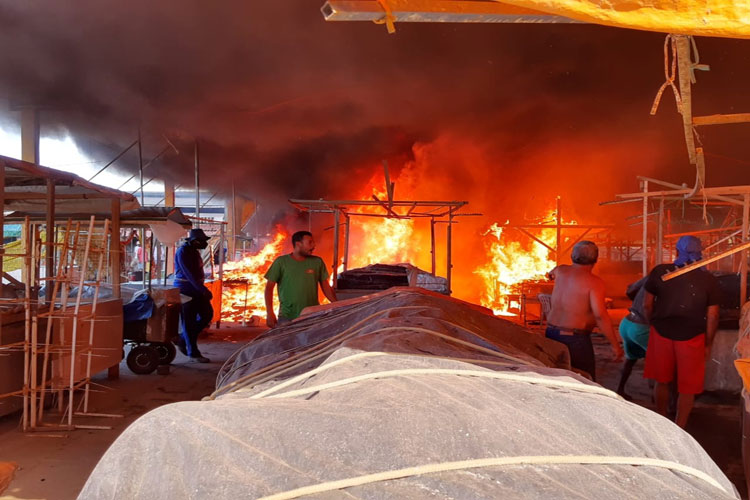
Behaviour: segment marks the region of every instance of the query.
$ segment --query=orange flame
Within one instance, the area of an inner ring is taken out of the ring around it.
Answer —
[[[513,315],[511,310],[519,305],[515,302],[508,296],[517,293],[516,285],[524,281],[545,279],[545,275],[557,265],[551,257],[552,252],[546,247],[528,238],[526,242],[510,239],[505,228],[495,223],[482,235],[489,238],[485,242],[488,261],[473,272],[482,278],[485,286],[481,298],[481,304],[491,309],[498,315]],[[550,246],[554,247],[557,230],[541,228],[536,236]],[[556,213],[553,209],[545,216],[545,221],[556,220]],[[576,221],[562,221],[566,224],[576,224]]]
[[[237,322],[250,319],[254,315],[265,317],[265,282],[264,275],[270,265],[279,254],[288,237],[287,232],[277,226],[277,232],[272,241],[265,245],[260,251],[253,255],[247,256],[240,260],[226,263],[224,267],[224,281],[222,295],[222,317],[229,321]],[[278,296],[274,293],[274,309],[278,310]]]

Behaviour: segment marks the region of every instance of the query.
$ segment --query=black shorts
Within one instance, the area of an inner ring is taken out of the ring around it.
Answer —
[[[570,354],[571,366],[589,374],[595,382],[595,360],[593,346],[590,334],[575,334],[552,327],[547,327],[545,334],[547,338],[563,343],[568,347]]]

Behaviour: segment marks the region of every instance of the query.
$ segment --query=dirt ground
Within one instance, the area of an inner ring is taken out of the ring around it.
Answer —
[[[112,426],[112,430],[79,430],[63,433],[22,433],[19,429],[19,415],[0,416],[0,462],[8,461],[17,463],[19,467],[9,487],[0,497],[4,499],[39,499],[60,500],[75,499],[97,462],[109,446],[129,424],[145,413],[159,406],[177,401],[198,400],[212,392],[215,386],[216,375],[226,359],[237,349],[261,333],[266,328],[242,328],[235,326],[223,326],[218,330],[212,330],[198,341],[203,354],[213,362],[206,364],[190,363],[188,358],[179,353],[172,364],[168,375],[136,375],[130,372],[124,361],[120,365],[120,379],[112,381],[108,380],[105,372],[93,379],[99,385],[92,397],[90,412],[120,414],[123,418],[81,418],[76,421],[82,424]]]
[[[122,418],[110,419],[96,418],[80,419],[80,423],[112,426],[112,430],[81,430],[65,433],[25,434],[19,431],[17,414],[0,418],[0,462],[12,461],[20,466],[3,499],[43,499],[66,500],[75,498],[102,454],[124,429],[141,415],[161,405],[184,400],[198,400],[213,391],[216,374],[223,363],[234,351],[262,332],[263,328],[244,328],[230,325],[210,332],[200,343],[203,353],[213,361],[208,364],[189,363],[186,357],[178,354],[168,375],[135,375],[121,362],[119,380],[109,381],[103,373],[94,380],[100,384],[92,399],[92,412],[122,414]],[[739,396],[704,394],[698,399],[688,430],[723,470],[746,499],[747,494],[742,466]],[[599,384],[614,390],[619,380],[621,364],[612,362],[609,347],[602,336],[594,336]],[[626,389],[636,403],[652,409],[650,386],[642,377],[643,362],[638,362]]]

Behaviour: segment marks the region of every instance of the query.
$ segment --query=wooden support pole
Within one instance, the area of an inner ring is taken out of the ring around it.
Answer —
[[[750,122],[750,113],[737,113],[735,114],[718,114],[693,117],[692,121],[694,126],[728,124],[745,123]]]
[[[692,165],[697,165],[697,159],[694,134],[693,130],[692,107],[691,91],[692,77],[691,44],[689,36],[683,35],[671,35],[676,46],[679,80],[681,107],[680,111],[682,116],[685,139],[688,152],[689,160]]]
[[[662,281],[667,281],[714,262],[715,262],[736,253],[744,251],[750,248],[750,240],[738,246],[716,255],[709,258],[705,258],[699,261],[684,266],[674,271],[667,273],[662,276]]]
[[[648,253],[647,249],[648,241],[648,197],[644,196],[642,206],[642,247],[642,276],[645,277],[648,273]],[[649,181],[644,179],[643,184],[643,193],[647,193]]]
[[[332,276],[333,276],[333,288],[336,289],[337,287],[338,271],[339,249],[339,217],[340,213],[339,209],[334,209],[334,236]]]
[[[740,255],[741,256],[740,269],[740,309],[744,305],[747,299],[747,273],[748,269],[747,250],[743,250]],[[745,245],[748,241],[748,234],[750,214],[750,194],[745,194],[744,197],[743,215],[742,222],[742,240]]]

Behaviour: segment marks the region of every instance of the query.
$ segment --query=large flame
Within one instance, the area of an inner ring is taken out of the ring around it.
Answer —
[[[414,219],[387,218],[360,216],[353,216],[354,232],[354,238],[351,244],[352,251],[349,264],[350,268],[362,267],[373,263],[393,264],[409,262],[413,263],[421,250],[420,245],[414,239],[415,228]],[[363,200],[373,200],[373,195],[386,203],[388,193],[380,187],[384,184],[382,174],[378,173],[373,176],[367,186],[363,189],[359,198]],[[366,214],[384,214],[383,208],[378,207],[358,207],[354,212]],[[409,169],[405,169],[396,181],[397,187],[404,183],[403,191],[408,189],[406,178],[409,174]],[[399,215],[406,215],[399,212],[399,208],[394,208],[393,212]],[[406,199],[410,199],[410,194],[401,192]]]
[[[274,238],[254,255],[247,256],[238,261],[227,262],[224,266],[222,301],[222,318],[227,320],[236,322],[250,320],[254,314],[265,318],[265,298],[264,294],[266,282],[264,278],[265,273],[275,258],[279,256],[288,236],[282,228],[277,226]],[[274,293],[274,309],[278,310],[278,296]]]
[[[512,315],[511,310],[519,305],[510,297],[518,293],[517,285],[525,281],[546,279],[546,274],[556,266],[554,255],[548,248],[517,232],[494,223],[484,234],[488,261],[476,269],[474,273],[480,276],[484,283],[484,290],[481,297],[481,304],[491,309],[498,315]],[[556,229],[540,227],[536,232],[535,236],[554,249],[556,237]],[[556,212],[552,209],[540,223],[556,220]],[[575,221],[563,221],[564,224],[575,224]]]

